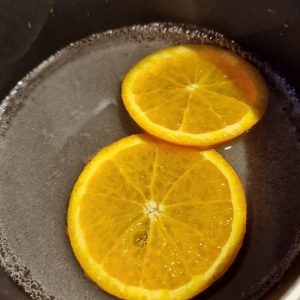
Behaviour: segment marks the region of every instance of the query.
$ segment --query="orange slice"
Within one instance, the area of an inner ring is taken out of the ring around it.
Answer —
[[[205,289],[228,269],[238,252],[245,232],[246,208],[243,190],[237,175],[227,162],[215,151],[200,151],[196,149],[187,149],[155,140],[144,135],[134,135],[117,142],[99,152],[86,167],[80,176],[73,190],[68,211],[68,233],[74,253],[87,276],[107,292],[124,299],[188,299]]]
[[[241,134],[251,128],[264,114],[268,100],[268,93],[266,85],[261,75],[254,67],[238,56],[228,51],[209,45],[185,46],[177,46],[156,52],[145,58],[135,65],[126,76],[122,85],[122,97],[126,108],[131,116],[144,130],[157,137],[177,144],[207,147],[227,141]]]

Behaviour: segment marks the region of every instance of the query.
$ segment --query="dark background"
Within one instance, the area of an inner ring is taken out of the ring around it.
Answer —
[[[239,42],[243,46],[269,62],[288,79],[291,84],[300,92],[300,1],[267,0],[263,1],[235,0],[230,1],[222,0],[122,0],[0,0],[0,99],[4,98],[18,81],[31,70],[49,56],[69,43],[96,32],[132,24],[139,24],[160,21],[185,22],[208,27],[216,30]],[[27,299],[23,293],[16,289],[0,268],[0,300],[13,299]]]

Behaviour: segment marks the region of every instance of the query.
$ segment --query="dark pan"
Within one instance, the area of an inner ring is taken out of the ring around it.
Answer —
[[[259,68],[267,81],[270,92],[270,105],[262,121],[248,133],[219,149],[234,167],[241,178],[247,194],[248,210],[247,234],[240,254],[227,274],[201,295],[198,299],[259,299],[279,280],[299,251],[300,205],[300,182],[298,128],[295,119],[299,113],[299,102],[290,86],[265,63],[260,61],[233,42],[217,32],[191,26],[155,23],[148,25],[127,27],[95,35],[69,46],[50,58],[19,82],[1,106],[0,127],[0,221],[0,262],[10,277],[34,299],[51,299],[90,300],[114,298],[99,289],[84,276],[72,253],[66,233],[66,211],[72,186],[85,164],[93,154],[103,147],[120,138],[140,131],[125,111],[120,98],[120,85],[123,77],[133,64],[146,55],[158,49],[181,43],[212,43],[234,51],[247,59]]]

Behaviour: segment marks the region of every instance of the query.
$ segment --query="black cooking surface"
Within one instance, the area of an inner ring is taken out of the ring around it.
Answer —
[[[283,74],[294,87],[299,91],[300,73],[300,43],[298,38],[300,25],[300,4],[296,1],[252,1],[250,6],[249,1],[216,1],[210,0],[180,1],[155,1],[119,1],[107,0],[99,1],[85,0],[75,1],[27,0],[25,6],[23,0],[0,0],[0,98],[3,99],[17,82],[32,69],[56,51],[73,42],[90,34],[127,25],[148,23],[154,21],[168,21],[190,23],[215,29],[234,39],[246,48],[268,61]],[[28,298],[8,279],[0,271],[0,299],[24,299]],[[215,285],[215,290],[220,290],[226,283],[234,278],[234,270],[238,267],[238,260],[231,272]],[[203,296],[208,299],[214,294],[214,290],[208,290]],[[289,242],[289,233],[283,237],[283,243]],[[246,250],[242,250],[240,256],[243,257]],[[284,252],[286,247],[280,247]]]

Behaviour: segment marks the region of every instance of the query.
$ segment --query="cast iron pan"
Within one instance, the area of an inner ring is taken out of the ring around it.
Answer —
[[[300,220],[298,216],[300,191],[299,144],[299,101],[294,91],[283,78],[268,65],[244,50],[233,41],[214,31],[197,26],[169,23],[154,23],[146,25],[139,25],[110,30],[89,37],[66,48],[52,56],[19,82],[2,104],[0,122],[0,264],[9,275],[32,299],[108,299],[113,297],[100,290],[87,279],[73,256],[66,233],[66,211],[72,186],[86,162],[101,148],[124,136],[140,131],[125,111],[120,98],[120,84],[124,75],[135,62],[155,50],[182,43],[211,43],[230,49],[247,59],[259,68],[267,81],[270,92],[270,105],[262,121],[248,133],[219,149],[234,167],[241,178],[247,194],[248,210],[247,231],[243,247],[237,259],[226,275],[200,296],[201,299],[260,299],[277,282],[299,252],[299,236]]]

